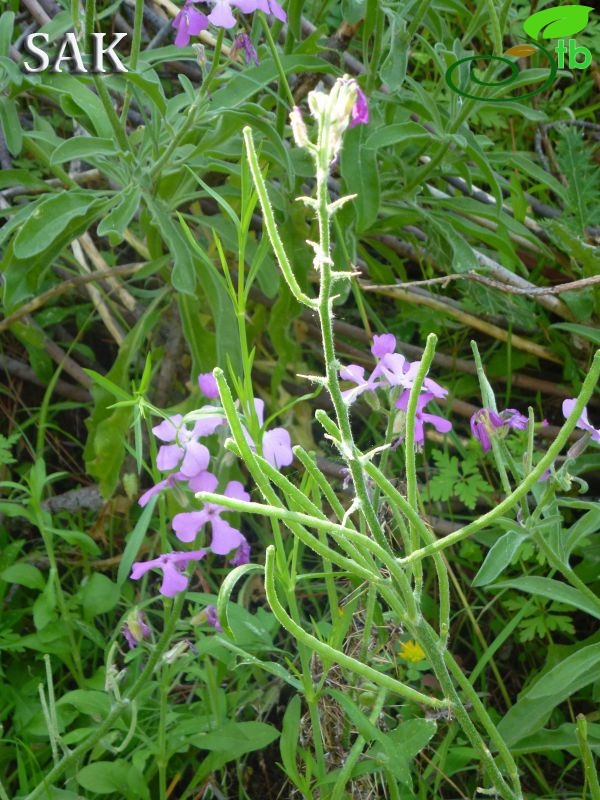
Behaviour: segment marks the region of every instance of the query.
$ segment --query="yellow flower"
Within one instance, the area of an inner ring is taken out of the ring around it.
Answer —
[[[409,640],[400,644],[400,656],[407,661],[417,663],[425,658],[425,654],[422,648],[416,641]]]

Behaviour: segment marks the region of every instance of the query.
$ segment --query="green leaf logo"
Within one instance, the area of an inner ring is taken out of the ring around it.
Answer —
[[[593,7],[581,5],[568,6],[544,9],[531,15],[524,23],[524,29],[527,35],[536,40],[544,28],[543,38],[547,39],[571,36],[583,30],[588,22],[589,13]]]

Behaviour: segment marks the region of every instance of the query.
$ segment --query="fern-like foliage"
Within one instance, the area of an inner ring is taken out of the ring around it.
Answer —
[[[559,167],[567,182],[562,194],[565,215],[564,220],[579,233],[583,234],[588,226],[600,225],[600,171],[594,161],[594,154],[592,144],[585,139],[580,131],[572,127],[560,126],[560,139],[555,150]]]

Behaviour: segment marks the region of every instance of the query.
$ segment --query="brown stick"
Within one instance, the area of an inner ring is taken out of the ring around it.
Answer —
[[[19,310],[0,321],[0,332],[6,329],[23,317],[34,312],[47,302],[67,292],[72,288],[87,283],[134,272],[144,266],[144,262],[138,262],[114,267],[109,269],[95,271],[69,279],[56,286],[21,306]]]
[[[431,279],[386,285],[362,285],[365,290],[378,290],[386,288],[393,288],[400,289],[438,284],[445,288],[449,282],[457,280],[470,280],[507,293],[530,296],[555,295],[563,292],[581,289],[594,284],[600,283],[600,275],[593,276],[549,287],[520,287],[496,281],[473,271],[469,271],[465,273],[453,274]]]

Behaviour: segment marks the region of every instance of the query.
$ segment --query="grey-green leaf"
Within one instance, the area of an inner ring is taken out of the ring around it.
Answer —
[[[595,617],[600,619],[600,601],[595,603],[580,591],[562,582],[544,577],[533,576],[513,579],[495,584],[493,588],[514,588],[531,594],[543,596],[579,609]]]
[[[473,586],[483,586],[492,582],[510,563],[514,557],[519,547],[526,537],[522,534],[516,531],[509,531],[500,537],[493,545],[488,552],[481,567],[473,580]]]

